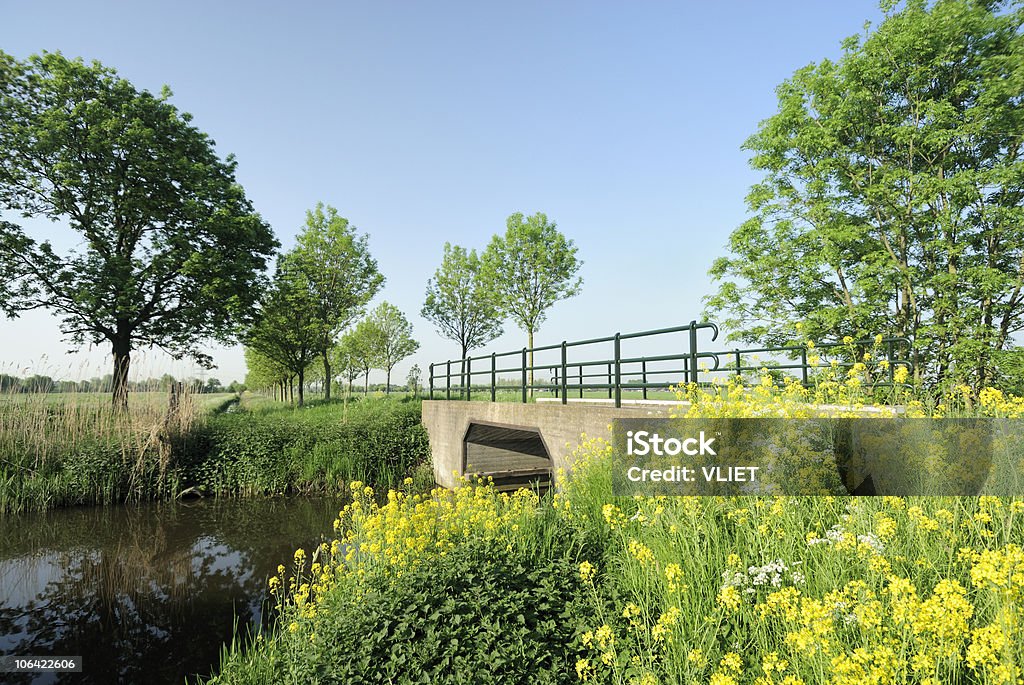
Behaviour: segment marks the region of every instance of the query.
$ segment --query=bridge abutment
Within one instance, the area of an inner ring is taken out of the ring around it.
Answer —
[[[422,406],[422,421],[429,434],[435,479],[439,485],[451,488],[457,485],[460,477],[472,472],[484,475],[536,471],[547,465],[553,475],[559,468],[570,470],[572,453],[584,434],[589,438],[611,439],[611,422],[617,418],[667,418],[678,404],[635,404],[619,408],[598,403],[521,403],[426,400]]]

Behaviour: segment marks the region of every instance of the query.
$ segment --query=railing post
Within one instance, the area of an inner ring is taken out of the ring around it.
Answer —
[[[527,403],[527,349],[525,346],[522,350],[522,403]]]
[[[563,340],[561,347],[561,396],[562,404],[567,404],[567,385],[566,381],[567,369],[567,350],[566,341]]]
[[[560,390],[559,371],[557,368],[553,370],[552,384],[553,386],[553,391],[556,397],[560,397]]]
[[[889,380],[890,384],[894,383],[894,367],[893,363],[894,349],[893,342],[891,339],[887,341],[887,351],[888,371]]]
[[[472,375],[471,372],[471,358],[466,358],[464,361],[464,374],[465,396],[467,401],[471,400]]]
[[[647,375],[647,363],[646,359],[642,359],[642,381],[643,387],[642,392],[642,396],[644,400],[648,400]]]
[[[490,388],[491,398],[491,402],[496,402],[496,353],[492,352],[491,359],[491,379]]]
[[[583,366],[579,365],[578,369],[579,379],[578,377],[579,385],[579,396],[582,400],[584,396],[583,377]]]
[[[734,351],[735,358],[736,372],[737,377],[742,377],[741,364],[741,352],[737,347]]]
[[[801,350],[802,370],[802,382],[804,387],[809,386],[808,374],[807,348],[803,347]]]
[[[690,323],[689,337],[690,351],[690,363],[689,368],[690,382],[694,383],[698,383],[697,352],[697,323],[695,320]]]
[[[608,387],[608,399],[613,399],[613,384],[612,363],[608,362],[608,377],[607,381]]]
[[[446,370],[446,400],[451,400],[451,360],[448,360]]]
[[[616,332],[614,340],[614,355],[615,377],[614,387],[615,393],[615,408],[621,408],[621,365],[620,361],[621,357],[620,348],[620,333]]]
[[[434,365],[432,362],[429,366],[429,399],[433,401],[434,381]]]

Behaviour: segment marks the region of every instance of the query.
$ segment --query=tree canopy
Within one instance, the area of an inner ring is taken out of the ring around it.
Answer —
[[[508,217],[504,236],[495,235],[482,256],[484,278],[496,295],[500,310],[512,318],[527,335],[527,346],[532,349],[534,345],[534,335],[545,318],[547,310],[556,302],[576,295],[582,287],[582,279],[577,275],[583,264],[577,257],[577,249],[573,241],[565,237],[543,212],[526,217],[521,213],[515,213]],[[533,354],[531,350],[528,364],[533,367]],[[529,377],[529,385],[533,384],[532,370]]]
[[[446,242],[441,266],[437,269],[433,278],[429,280],[424,304],[420,314],[435,325],[442,336],[459,343],[462,358],[466,357],[469,351],[482,346],[501,335],[503,327],[498,311],[497,298],[493,288],[481,276],[481,262],[475,250],[469,250]]]
[[[61,331],[71,343],[110,343],[114,360],[114,404],[126,407],[131,351],[139,346],[158,346],[177,358],[190,357],[209,367],[212,361],[205,350],[207,341],[231,342],[248,319],[261,290],[266,261],[278,246],[267,224],[256,214],[235,178],[236,161],[217,157],[213,141],[170,103],[168,88],[158,95],[137,88],[101,64],[68,59],[57,53],[43,53],[21,62],[0,51],[0,273],[0,308],[8,316],[43,307],[61,318]],[[48,240],[38,241],[10,219],[14,215],[64,222],[82,237],[78,246],[62,251]]]
[[[885,18],[877,28],[846,40],[839,61],[824,60],[801,69],[778,88],[778,112],[763,122],[744,147],[753,153],[752,166],[764,175],[746,197],[752,216],[729,237],[730,255],[716,260],[710,273],[720,285],[707,302],[709,316],[725,315],[735,338],[760,344],[785,344],[797,338],[795,323],[803,323],[802,337],[824,339],[885,334],[910,338],[918,371],[929,381],[951,378],[977,384],[989,383],[994,375],[993,351],[1005,349],[1024,324],[1024,161],[1020,156],[1024,129],[1024,12],[1020,3],[961,0],[911,0],[903,4],[884,2]]]
[[[319,357],[319,347],[322,322],[316,317],[312,289],[303,270],[297,267],[289,253],[279,257],[274,279],[264,298],[256,321],[246,334],[245,345],[298,378],[298,405],[303,407],[306,369]]]
[[[367,317],[369,329],[367,336],[371,342],[372,356],[386,372],[386,392],[390,394],[390,385],[391,371],[398,362],[412,354],[419,348],[419,343],[412,338],[412,325],[398,308],[387,302],[381,302]]]
[[[330,354],[339,334],[363,313],[363,307],[382,287],[384,279],[369,251],[367,236],[357,234],[354,227],[331,206],[319,202],[314,209],[306,213],[305,227],[297,238],[297,245],[290,255],[293,267],[301,272],[310,290],[309,304],[315,323],[315,347],[323,365],[325,384],[325,400],[330,398],[332,372]]]

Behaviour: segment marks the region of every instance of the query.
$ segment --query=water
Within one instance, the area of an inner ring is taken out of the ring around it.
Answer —
[[[198,500],[189,502],[60,509],[52,511],[0,518],[0,654],[43,656],[83,655],[82,674],[0,674],[2,683],[179,683],[198,674],[207,675],[216,667],[222,645],[231,640],[235,620],[243,634],[271,621],[265,583],[281,563],[291,567],[293,551],[300,546],[309,551],[331,532],[331,525],[342,504],[339,500],[293,498],[270,500]]]

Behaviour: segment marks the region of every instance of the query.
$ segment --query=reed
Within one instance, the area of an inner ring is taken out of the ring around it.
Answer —
[[[171,466],[174,442],[191,431],[212,400],[205,396],[199,400],[187,390],[181,395],[176,412],[168,412],[168,394],[160,392],[132,392],[127,413],[112,409],[109,395],[104,393],[6,392],[0,396],[0,514],[65,505],[137,500],[170,492],[176,485],[176,476]]]

